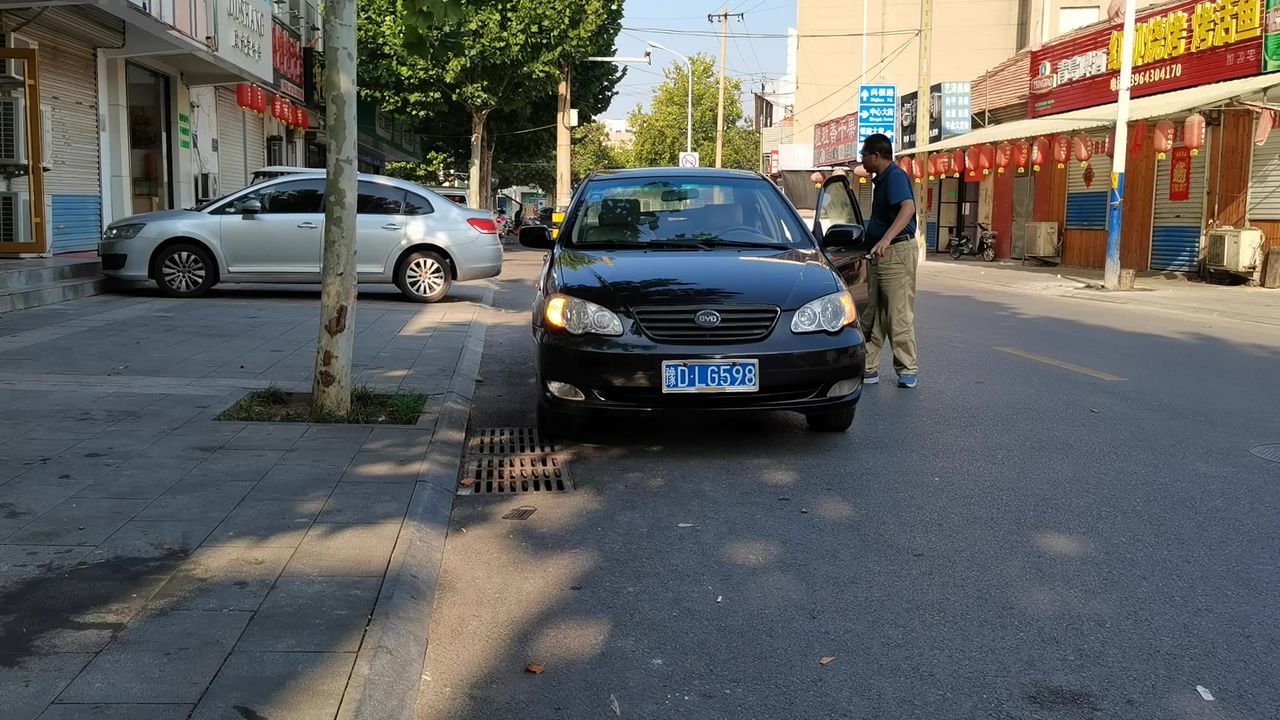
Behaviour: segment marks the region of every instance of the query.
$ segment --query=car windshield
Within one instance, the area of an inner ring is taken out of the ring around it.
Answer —
[[[761,178],[723,178],[657,179],[652,178],[600,179],[589,182],[569,233],[569,245],[576,247],[670,248],[743,247],[801,247],[811,243],[794,210],[785,203],[779,193]]]

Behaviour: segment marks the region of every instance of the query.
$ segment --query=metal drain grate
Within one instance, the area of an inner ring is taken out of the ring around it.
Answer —
[[[533,428],[488,428],[476,431],[469,442],[470,454],[461,483],[460,494],[505,494],[567,492],[574,489],[564,465],[564,457],[552,443],[542,441]]]
[[[1273,444],[1268,444],[1258,445],[1251,448],[1251,453],[1258,457],[1280,464],[1280,443]]]
[[[542,441],[534,428],[518,427],[508,427],[504,428],[484,428],[475,432],[470,439],[470,450],[473,455],[500,455],[545,454],[555,453],[556,449],[553,443]]]

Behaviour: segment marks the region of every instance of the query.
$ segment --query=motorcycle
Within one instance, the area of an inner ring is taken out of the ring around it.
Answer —
[[[996,258],[996,251],[995,247],[996,235],[987,225],[979,223],[979,236],[976,246],[967,234],[961,234],[949,244],[949,253],[952,259],[958,260],[965,255],[980,255],[986,262],[993,262]]]

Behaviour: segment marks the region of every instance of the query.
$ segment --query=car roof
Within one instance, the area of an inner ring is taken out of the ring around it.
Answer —
[[[320,168],[310,168],[298,166],[293,166],[276,165],[272,166],[264,166],[253,172],[258,173],[265,172],[284,173],[311,173],[324,170]]]
[[[431,190],[440,194],[465,194],[468,192],[468,188],[462,187],[429,186],[424,186]]]
[[[691,179],[740,178],[762,179],[761,175],[755,171],[719,168],[648,167],[643,168],[599,170],[592,173],[592,177],[604,179],[648,178],[657,177],[671,177]]]

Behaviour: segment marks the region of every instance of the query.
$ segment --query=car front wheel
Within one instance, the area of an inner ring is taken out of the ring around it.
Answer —
[[[854,420],[856,412],[856,406],[851,406],[828,412],[810,414],[806,415],[808,427],[811,431],[833,433],[845,432],[850,428]]]
[[[160,290],[165,296],[182,298],[197,297],[207,292],[216,283],[216,268],[211,255],[204,247],[191,243],[179,243],[164,248],[155,258],[153,276]]]
[[[409,299],[416,302],[431,303],[439,301],[447,295],[451,282],[449,267],[446,261],[437,254],[428,250],[414,253],[401,263],[397,271],[395,282],[403,294]]]

